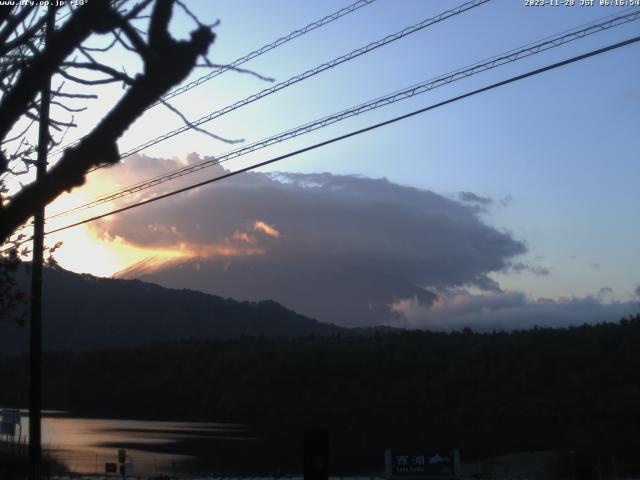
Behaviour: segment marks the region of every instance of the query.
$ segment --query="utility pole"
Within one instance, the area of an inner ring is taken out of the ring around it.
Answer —
[[[43,264],[45,207],[43,204],[34,215],[34,223],[30,322],[30,377],[29,400],[29,454],[30,480],[41,480],[41,462],[42,458],[41,445],[42,377],[42,278]],[[46,175],[49,138],[49,124],[51,85],[51,80],[48,76],[43,82],[39,112],[39,124],[36,175],[36,182],[40,181]],[[44,33],[45,37],[45,48],[48,43],[55,24],[55,7],[49,6],[46,13],[47,19]]]

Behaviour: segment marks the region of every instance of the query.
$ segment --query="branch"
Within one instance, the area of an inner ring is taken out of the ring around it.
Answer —
[[[68,22],[59,30],[52,33],[50,40],[44,51],[36,54],[28,67],[23,70],[14,87],[2,99],[0,106],[0,139],[5,137],[13,125],[24,112],[26,107],[35,97],[47,78],[50,78],[64,60],[93,32],[102,33],[108,31],[108,26],[115,27],[114,16],[107,0],[96,0],[90,2],[78,9]]]
[[[186,78],[200,56],[206,55],[207,50],[216,37],[208,27],[201,27],[193,32],[189,41],[178,41],[172,38],[166,30],[171,14],[172,0],[157,0],[150,23],[154,26],[154,41],[149,43],[154,53],[145,60],[144,73],[137,76],[133,83],[120,100],[98,125],[77,146],[66,149],[58,163],[53,167],[40,182],[28,185],[15,195],[5,209],[0,209],[0,243],[31,216],[39,206],[48,204],[64,191],[68,191],[84,183],[86,174],[91,168],[106,164],[114,164],[120,159],[116,141],[135,121],[143,112],[171,89]]]
[[[68,67],[93,70],[102,72],[107,74],[112,77],[116,80],[122,81],[128,84],[133,84],[134,79],[130,77],[125,73],[117,70],[111,67],[95,62],[65,62],[61,65]]]
[[[73,127],[77,127],[77,124],[74,123],[73,120],[70,122],[64,122],[56,120],[49,118],[49,122],[51,127],[55,128],[57,126],[68,127],[66,128]],[[63,130],[60,128],[56,128],[58,131]]]
[[[0,44],[0,56],[4,55],[8,52],[18,47],[23,44],[28,40],[34,37],[35,34],[42,28],[46,21],[46,15],[43,15],[41,19],[33,26],[27,29],[11,41]]]
[[[56,72],[63,77],[73,82],[78,83],[84,85],[90,85],[90,86],[106,84],[115,82],[119,81],[123,81],[130,84],[134,81],[128,77],[129,76],[124,75],[125,78],[115,78],[111,77],[107,78],[92,80],[85,79],[71,74],[63,70],[59,70]]]
[[[140,12],[150,4],[152,0],[143,0],[143,1],[133,7],[131,11],[126,15],[126,19],[128,20],[132,20],[136,18]]]
[[[192,129],[199,132],[204,134],[216,140],[221,141],[225,143],[232,144],[241,143],[245,141],[244,139],[239,139],[233,140],[222,137],[215,134],[197,126],[191,123],[185,115],[166,101],[161,98],[160,102],[171,111],[177,115],[184,123]]]
[[[172,14],[173,0],[157,0],[153,10],[153,12],[149,27],[149,46],[159,54],[164,46],[170,44],[173,40],[168,32],[168,27]]]
[[[53,97],[73,98],[86,99],[96,99],[99,97],[95,94],[80,94],[72,93],[60,92],[51,93]]]
[[[0,44],[4,44],[11,35],[15,30],[19,23],[20,23],[28,16],[30,12],[33,8],[33,6],[27,6],[15,14],[10,14],[6,19],[6,25],[0,32]]]
[[[51,105],[55,105],[62,108],[67,111],[73,113],[81,112],[87,110],[87,107],[72,108],[67,106],[60,102],[54,100],[50,100]]]
[[[148,59],[150,52],[149,48],[140,35],[124,18],[120,18],[119,25],[123,32],[131,42],[132,46],[127,45],[120,37],[116,31],[116,36],[118,40],[126,49],[134,51],[142,56],[146,60]]]
[[[3,140],[0,144],[4,144],[12,142],[24,136],[26,133],[32,126],[35,122],[35,120],[31,120],[28,124],[26,128],[19,133],[13,137]]]
[[[114,46],[118,39],[114,34],[114,38],[107,46],[103,47],[93,47],[83,46],[80,50],[99,52],[105,52],[109,50]]]
[[[272,83],[276,80],[272,77],[268,77],[261,74],[255,71],[233,66],[225,64],[217,64],[211,63],[205,56],[205,64],[201,65],[196,65],[196,67],[201,67],[214,68],[222,70],[228,70],[233,71],[237,73],[250,75],[255,77],[261,80],[267,82]]]

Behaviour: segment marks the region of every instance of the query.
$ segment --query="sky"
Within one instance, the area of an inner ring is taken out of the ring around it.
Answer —
[[[637,216],[640,138],[640,45],[636,44],[445,106],[378,130],[262,168],[256,173],[237,177],[51,237],[49,242],[64,241],[56,256],[63,267],[92,274],[134,276],[177,288],[188,287],[242,299],[272,298],[318,319],[353,325],[388,323],[402,326],[438,328],[561,325],[618,318],[633,311],[635,290],[640,284]],[[493,0],[288,88],[204,125],[207,130],[230,139],[245,139],[245,144],[609,15],[628,12],[624,7],[553,6],[529,7],[524,1]],[[462,3],[457,1],[378,0],[349,15],[290,42],[242,66],[279,82]],[[349,4],[345,1],[224,1],[188,0],[187,5],[204,24],[220,20],[208,58],[222,65]],[[434,90],[226,163],[223,168],[232,170],[415,110],[488,84],[639,34],[639,20]],[[60,198],[48,210],[53,213],[166,171],[238,148],[194,130],[150,147],[121,165],[91,174],[86,186]],[[273,85],[250,74],[229,71],[170,102],[193,120]],[[147,112],[118,142],[122,152],[181,125],[181,120],[166,108],[156,107]],[[76,118],[79,127],[64,141],[72,140],[87,132],[122,93],[119,85],[100,89],[100,98]],[[128,199],[119,205],[222,174],[216,166]],[[195,25],[183,12],[177,11],[171,27],[177,36],[186,36]],[[132,73],[139,67],[135,59],[115,50],[109,59]],[[196,79],[208,70],[199,67],[189,78]]]

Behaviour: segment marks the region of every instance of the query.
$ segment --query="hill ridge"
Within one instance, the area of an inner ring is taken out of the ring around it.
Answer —
[[[194,338],[217,340],[236,338],[246,334],[271,338],[283,338],[313,335],[324,336],[347,332],[346,328],[320,322],[300,314],[270,299],[255,302],[235,300],[190,289],[172,289],[134,279],[102,278],[87,274],[80,274],[57,268],[46,268],[44,274],[43,314],[45,350],[81,350],[144,345],[150,343]],[[0,321],[0,352],[18,352],[26,350],[28,329]],[[28,276],[23,273],[18,280],[22,288],[28,292]]]

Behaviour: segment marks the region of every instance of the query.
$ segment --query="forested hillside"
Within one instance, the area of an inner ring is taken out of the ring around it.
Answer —
[[[339,457],[345,469],[381,464],[384,447],[413,444],[436,448],[459,447],[467,460],[526,450],[558,450],[558,463],[567,468],[569,451],[585,474],[595,471],[597,461],[602,472],[640,473],[638,428],[640,421],[640,315],[617,323],[557,330],[541,329],[496,334],[411,332],[360,337],[345,336],[275,339],[245,338],[220,342],[189,341],[138,348],[77,353],[57,353],[46,356],[45,407],[87,415],[145,418],[252,422],[260,426],[265,443],[255,450],[268,463],[270,452],[299,450],[301,430],[304,425],[324,425],[330,427],[333,452],[350,452]],[[0,391],[1,404],[24,404],[26,388],[26,359],[22,356],[2,356],[0,363],[0,384],[16,386]]]

